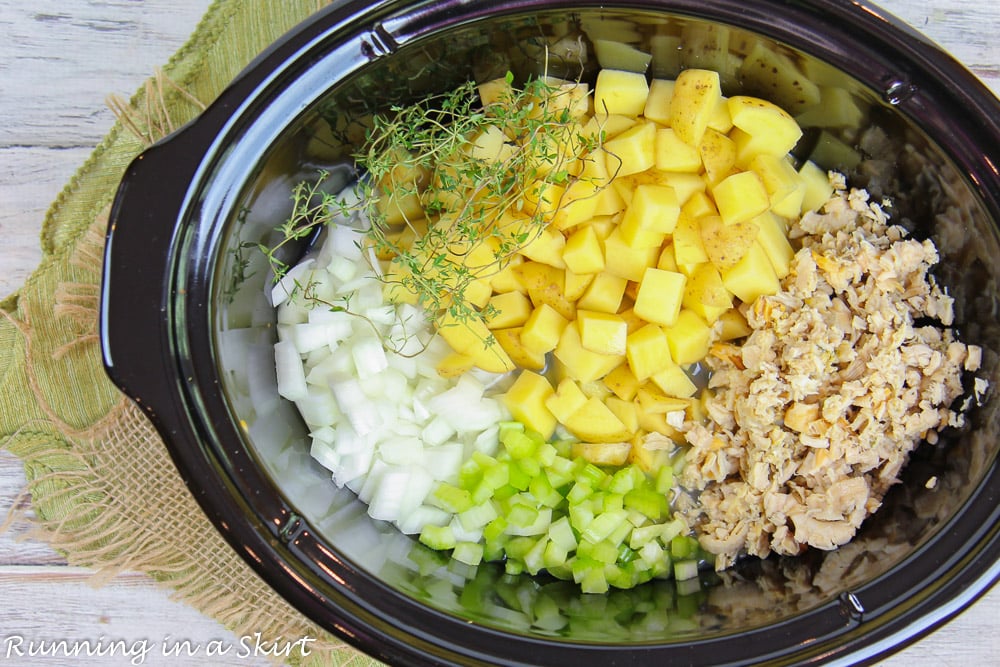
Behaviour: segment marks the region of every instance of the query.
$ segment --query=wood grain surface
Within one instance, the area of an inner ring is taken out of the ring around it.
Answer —
[[[109,93],[128,96],[185,41],[210,3],[206,0],[0,0],[0,259],[0,295],[12,293],[25,281],[40,259],[38,238],[42,220],[50,203],[115,121],[104,100]],[[96,589],[89,583],[91,572],[66,565],[65,558],[42,543],[13,530],[0,534],[0,664],[77,665],[261,665],[270,663],[213,620],[170,598],[170,592],[141,574],[127,573]],[[1000,25],[1000,4],[958,0],[883,0],[879,5],[942,45],[1000,95],[1000,50],[996,33]],[[893,667],[916,667],[1000,664],[1000,590],[995,589],[948,624],[882,663]],[[58,639],[89,641],[106,654],[77,658],[17,657],[16,643]],[[17,502],[24,484],[23,470],[16,458],[0,450],[0,517]],[[223,656],[207,656],[208,648],[229,649]]]

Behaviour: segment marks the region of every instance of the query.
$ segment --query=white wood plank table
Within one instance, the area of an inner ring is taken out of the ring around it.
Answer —
[[[13,292],[32,271],[40,258],[38,235],[47,206],[115,121],[103,100],[114,92],[127,97],[184,42],[209,4],[209,0],[0,0],[0,265],[0,295]],[[99,590],[88,585],[89,571],[68,566],[63,558],[42,543],[19,540],[15,531],[0,536],[0,664],[129,664],[129,658],[17,658],[6,653],[13,639],[124,640],[132,644],[146,642],[150,650],[141,664],[228,665],[266,664],[262,659],[242,656],[239,640],[215,621],[170,598],[168,592],[140,573],[123,574]],[[882,0],[881,5],[940,43],[1000,95],[1000,45],[995,34],[1000,25],[1000,4],[959,0]],[[1000,589],[995,589],[943,628],[883,662],[893,667],[916,667],[1000,664]],[[0,514],[6,512],[25,484],[19,461],[0,451]],[[223,658],[163,656],[164,649],[187,639],[193,646],[220,639],[234,648]]]

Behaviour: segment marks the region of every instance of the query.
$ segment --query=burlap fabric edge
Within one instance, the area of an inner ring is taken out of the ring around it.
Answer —
[[[178,475],[160,438],[143,414],[109,382],[103,370],[97,336],[97,323],[102,254],[108,210],[124,168],[144,148],[190,120],[261,50],[325,3],[318,0],[292,0],[276,3],[255,0],[215,0],[189,39],[129,100],[108,99],[119,120],[63,189],[46,214],[41,235],[42,261],[20,290],[0,302],[0,446],[21,459],[28,482],[23,498],[15,502],[6,524],[61,551],[69,564],[93,569],[93,583],[100,586],[122,571],[141,571],[171,589],[173,597],[216,619],[240,638],[258,633],[271,642],[309,637],[315,639],[287,660],[288,664],[311,665],[379,664],[314,625],[269,588],[215,531]]]

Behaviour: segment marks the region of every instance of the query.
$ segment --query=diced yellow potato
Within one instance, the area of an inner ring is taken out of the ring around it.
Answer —
[[[645,72],[652,57],[649,53],[644,52],[629,44],[618,40],[597,38],[593,40],[594,52],[600,67],[605,69],[620,70],[631,72]]]
[[[622,442],[611,441],[607,442],[574,442],[571,446],[571,454],[574,458],[578,457],[599,466],[621,466],[628,462],[631,446],[630,442]]]
[[[634,72],[604,68],[598,73],[594,91],[594,104],[595,114],[617,114],[634,118],[642,114],[649,91],[649,86],[644,74]]]
[[[564,273],[565,277],[564,282],[564,295],[568,301],[574,302],[582,296],[593,280],[595,273],[587,274],[579,274],[567,269]]]
[[[687,277],[681,273],[653,268],[647,268],[642,277],[635,302],[634,310],[637,315],[647,321],[665,326],[670,326],[674,324],[680,311]]]
[[[778,215],[788,218],[797,217],[801,210],[801,203],[805,193],[805,184],[803,179],[796,170],[787,157],[780,157],[767,154],[761,154],[754,157],[748,167],[758,175],[768,193],[771,211]]]
[[[680,209],[674,190],[669,186],[650,184],[639,184],[634,190],[632,199],[625,212],[619,227],[622,240],[631,247],[641,249],[661,246],[665,235],[673,232]]]
[[[708,121],[708,128],[715,130],[723,134],[727,134],[733,127],[732,119],[729,111],[726,97],[720,97]]]
[[[450,378],[461,376],[470,370],[475,364],[475,360],[471,356],[457,352],[452,351],[439,361],[436,366],[436,370],[441,377]]]
[[[643,112],[644,117],[665,126],[669,125],[670,117],[670,101],[672,97],[675,84],[674,80],[654,78],[650,83],[647,97]]]
[[[648,382],[637,390],[636,397],[640,409],[647,413],[658,414],[665,414],[673,412],[686,412],[692,400],[684,398],[680,398],[664,395],[652,382]]]
[[[794,251],[787,237],[783,222],[771,212],[766,212],[753,220],[759,229],[757,239],[765,251],[779,280],[785,278],[790,272]]]
[[[581,345],[589,351],[612,355],[624,355],[626,351],[627,323],[623,318],[614,314],[578,309],[576,322],[580,332]]]
[[[634,248],[623,240],[619,226],[604,240],[605,252],[605,272],[629,280],[639,282],[646,268],[654,266],[658,258],[660,247]]]
[[[627,431],[631,434],[636,434],[639,430],[638,406],[633,401],[621,399],[615,396],[609,396],[602,399],[608,408],[625,426]]]
[[[671,100],[670,125],[681,139],[692,146],[698,146],[718,103],[722,96],[719,75],[715,71],[692,68],[683,70],[678,74]]]
[[[544,369],[546,361],[545,354],[533,351],[524,346],[521,340],[521,333],[524,328],[519,326],[505,329],[494,330],[493,335],[497,342],[504,350],[518,368],[539,371]]]
[[[489,276],[489,283],[493,290],[498,293],[517,291],[527,295],[527,288],[522,281],[520,276],[515,270],[516,267],[524,263],[525,259],[521,254],[514,253],[510,255],[497,260],[495,272]]]
[[[563,259],[563,253],[566,239],[560,232],[552,227],[546,227],[542,229],[534,231],[533,236],[519,249],[520,253],[530,260],[543,263],[558,268],[565,268],[565,263]]]
[[[527,261],[515,267],[514,271],[524,285],[530,300],[536,308],[543,304],[548,304],[566,319],[571,320],[575,319],[575,306],[572,301],[568,300],[565,293],[565,271],[540,262]]]
[[[746,165],[758,154],[765,153],[783,157],[792,150],[802,135],[802,131],[795,119],[779,106],[760,98],[745,96],[732,96],[727,102],[735,129],[729,134],[737,144],[737,162]],[[739,135],[735,134],[737,129],[747,136]]]
[[[599,399],[595,397],[590,399],[563,423],[567,430],[582,441],[590,443],[611,443],[629,441],[633,435],[616,415]]]
[[[563,260],[567,268],[575,273],[582,274],[590,274],[598,272],[604,269],[605,263],[602,245],[593,227],[585,225],[567,237],[563,251]]]
[[[526,427],[538,432],[547,440],[554,432],[557,422],[555,418],[545,405],[546,400],[554,393],[552,386],[546,378],[539,374],[529,370],[522,370],[508,390],[500,398],[515,420],[522,422]]]
[[[553,354],[561,366],[561,370],[565,377],[569,377],[581,383],[587,383],[600,379],[624,361],[624,357],[620,355],[609,355],[593,352],[584,348],[581,341],[578,326],[567,326],[564,330],[559,342]]]
[[[669,186],[673,188],[679,204],[683,207],[695,193],[704,193],[707,186],[705,180],[700,174],[696,174],[679,172],[665,172],[660,174],[660,183]]]
[[[587,222],[587,226],[591,227],[595,232],[600,240],[603,242],[617,226],[621,217],[620,212],[625,208],[624,203],[618,211],[618,215],[610,215],[596,216]]]
[[[630,369],[637,380],[642,382],[668,366],[672,362],[666,336],[662,328],[655,324],[650,323],[630,334],[627,338],[626,345],[627,349],[626,356]]]
[[[781,287],[767,254],[759,242],[755,242],[739,262],[731,268],[721,271],[723,282],[727,289],[745,303],[752,303],[758,296],[774,294],[778,292]]]
[[[678,219],[673,235],[674,256],[679,271],[683,272],[687,269],[692,269],[696,265],[709,260],[702,238],[700,223],[696,218],[686,215],[682,212]]]
[[[639,415],[640,429],[648,433],[658,433],[664,435],[673,442],[684,442],[683,434],[667,422],[666,414],[662,413],[651,413],[640,410]]]
[[[698,315],[688,309],[682,309],[674,324],[664,329],[670,349],[672,359],[679,365],[691,364],[702,360],[707,355],[712,334],[710,326]]]
[[[620,114],[607,114],[597,109],[594,114],[584,125],[580,132],[581,138],[589,140],[595,140],[602,144],[608,140],[618,135],[636,125],[637,121],[636,117],[631,117]]]
[[[655,146],[655,167],[659,170],[670,172],[698,173],[701,169],[702,160],[697,148],[681,140],[672,128],[661,128],[656,131]]]
[[[698,266],[696,270],[692,273],[687,282],[682,303],[682,307],[696,313],[709,324],[713,324],[727,311],[733,307],[732,295],[724,286],[719,269],[713,263],[705,263]]]
[[[728,176],[712,188],[712,195],[724,224],[730,225],[748,220],[768,210],[770,203],[768,193],[763,184],[760,177],[753,171],[744,171]]]
[[[560,423],[565,424],[570,417],[587,403],[588,398],[580,388],[577,382],[566,377],[558,383],[554,393],[547,398],[545,405]]]
[[[646,472],[652,474],[659,470],[664,466],[670,464],[670,455],[673,448],[669,449],[662,449],[651,447],[650,444],[659,441],[646,441],[641,435],[633,439],[629,454],[628,462],[637,465]]]
[[[554,349],[558,343],[563,331],[569,324],[569,320],[563,316],[548,304],[544,303],[534,309],[524,324],[520,336],[522,345],[532,352],[544,354]]]
[[[375,203],[377,209],[384,217],[385,225],[392,226],[424,218],[424,209],[420,194],[430,184],[431,176],[429,169],[425,166],[414,164],[413,156],[403,149],[398,149],[396,158],[393,162],[396,166],[380,181],[374,191],[380,195]]]
[[[544,77],[545,83],[551,88],[545,98],[539,101],[551,117],[561,118],[564,111],[568,113],[569,119],[580,120],[588,115],[590,110],[589,85],[584,82],[576,82],[550,77]]]
[[[630,401],[635,397],[640,385],[638,380],[632,372],[630,366],[625,362],[614,369],[604,376],[603,381],[606,386],[620,399]]]
[[[674,255],[672,243],[666,243],[662,248],[655,268],[668,271],[678,272],[678,267]]]
[[[473,137],[464,151],[469,157],[489,163],[509,162],[516,154],[517,148],[514,144],[509,142],[507,135],[498,125],[491,124],[486,126]]]
[[[705,216],[699,219],[704,246],[710,262],[720,270],[727,269],[736,264],[746,253],[757,238],[759,231],[757,224],[753,221],[740,222],[730,225],[725,225],[720,216]]]
[[[512,99],[514,94],[512,85],[504,78],[501,77],[478,84],[477,89],[482,105],[488,112],[490,106],[497,104],[505,104]]]
[[[437,321],[437,331],[453,350],[472,357],[476,366],[489,372],[503,373],[514,369],[514,365],[508,354],[498,343],[482,319],[474,315],[469,315],[463,319],[458,319],[447,312]]]
[[[698,218],[711,215],[718,216],[718,211],[713,200],[708,193],[704,191],[700,191],[693,194],[682,207],[682,213],[693,218]]]
[[[708,186],[712,187],[733,173],[736,166],[736,145],[728,136],[709,127],[704,133],[701,141],[697,147],[700,158],[705,170],[704,180]]]
[[[719,339],[722,341],[730,341],[742,338],[748,336],[752,331],[747,322],[746,318],[736,309],[732,309],[722,314],[719,319],[721,326],[719,333]]]
[[[647,170],[655,165],[655,141],[657,126],[653,121],[641,121],[632,127],[604,143],[605,161],[608,173],[617,177],[627,176]]]
[[[833,187],[829,180],[828,174],[812,161],[807,161],[800,167],[799,172],[805,182],[805,191],[802,203],[801,213],[813,210],[819,210],[831,197],[833,193]]]
[[[765,94],[777,104],[786,109],[791,113],[797,113],[820,102],[820,92],[818,87],[800,68],[797,62],[785,54],[758,40],[746,55],[739,69],[739,76],[743,80],[745,88],[757,94]]]
[[[595,397],[603,401],[612,395],[612,393],[603,382],[603,378],[601,378],[589,382],[581,383],[580,387],[581,390],[587,398]]]
[[[688,398],[694,396],[697,392],[697,387],[681,366],[671,361],[667,367],[652,375],[650,379],[657,387],[667,395],[679,398]]]
[[[461,290],[462,295],[466,303],[473,305],[480,309],[484,308],[493,294],[493,291],[488,278],[480,278],[469,281]]]
[[[595,275],[589,286],[576,303],[578,309],[612,313],[617,313],[621,305],[628,280],[605,271]]]
[[[484,321],[489,329],[504,329],[522,325],[527,320],[533,309],[531,302],[524,294],[516,291],[497,294],[491,297],[487,303],[487,308],[484,314]]]

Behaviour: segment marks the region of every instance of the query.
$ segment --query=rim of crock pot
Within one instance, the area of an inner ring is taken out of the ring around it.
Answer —
[[[172,239],[172,278],[159,295],[173,305],[172,293],[186,289],[188,296],[175,304],[173,331],[158,331],[168,341],[163,365],[179,380],[166,390],[172,397],[154,399],[155,391],[146,390],[155,421],[167,436],[189,440],[187,452],[171,451],[184,477],[213,520],[237,550],[279,591],[302,611],[377,656],[387,660],[493,660],[496,654],[460,646],[471,633],[490,640],[490,647],[510,637],[503,632],[470,624],[417,604],[335,555],[273,490],[265,506],[252,507],[239,492],[270,481],[252,466],[252,458],[238,448],[231,454],[209,444],[238,438],[234,424],[204,406],[222,400],[209,369],[191,357],[209,341],[212,252],[213,239],[180,235]],[[344,77],[343,59],[352,56],[355,69],[367,61],[356,57],[366,49],[400,45],[448,27],[495,15],[498,10],[521,13],[527,8],[551,9],[553,2],[480,3],[471,8],[456,2],[437,3],[387,16],[400,2],[367,3],[347,2],[315,16],[255,61],[203,116],[180,134],[180,142],[200,146],[206,157],[193,171],[181,210],[187,219],[198,219],[197,212],[222,212],[240,188],[200,192],[209,175],[217,184],[230,156],[241,153],[242,124],[259,126],[276,96],[296,100],[280,114],[286,121],[313,101],[287,94],[301,87],[302,59],[308,60],[315,76],[335,52],[341,59],[336,71]],[[937,583],[905,598],[916,608],[930,607],[916,617],[900,620],[898,600],[887,599],[868,609],[873,618],[845,626],[838,603],[827,604],[795,619],[739,635],[742,649],[752,634],[764,646],[768,636],[786,635],[790,625],[810,627],[816,640],[808,651],[794,655],[806,660],[875,658],[950,618],[996,580],[998,575],[997,516],[967,516],[960,512],[943,530],[958,534],[973,526],[966,544],[980,547],[972,553],[951,549],[953,558],[927,565],[921,579]],[[809,53],[818,48],[799,27],[801,15],[792,11],[762,28],[764,2],[749,7],[722,2],[639,2],[600,5],[609,9],[665,10],[696,17],[707,10],[717,12],[713,19],[751,28]],[[872,15],[852,2],[796,3],[797,10],[860,24],[898,50],[904,33],[932,54],[908,53],[908,64],[948,83],[964,71],[926,41],[884,15],[872,26]],[[567,662],[620,649],[525,638],[526,648],[506,659],[531,664],[547,646],[555,646]],[[294,571],[285,554],[303,557],[299,566],[320,577],[322,567],[331,567],[344,581],[340,589],[322,591],[302,579],[303,570]],[[630,646],[631,659],[639,662],[665,648],[689,652],[692,647],[667,644]],[[714,664],[726,654],[717,652],[727,636],[693,641],[698,650],[711,650]],[[935,537],[895,568],[912,567],[941,540]],[[998,496],[995,469],[965,505],[981,495]],[[424,623],[411,618],[402,630],[391,626],[408,612],[430,616]],[[367,18],[383,17],[379,30],[369,31],[355,13]],[[877,599],[872,581],[856,591],[867,601]],[[450,641],[435,632],[444,623],[454,626]],[[116,377],[115,351],[105,352],[110,372]],[[830,632],[822,636],[819,615],[829,620]],[[783,651],[755,659],[790,658]],[[956,82],[950,94],[969,97]],[[239,175],[226,175],[234,185],[242,185]],[[342,613],[331,615],[328,605],[332,601]],[[572,3],[574,7],[597,7],[596,3]],[[826,60],[849,57],[842,50]],[[275,538],[281,533],[289,542],[285,545]],[[278,121],[269,130],[276,132],[283,128]],[[184,266],[182,257],[199,260]],[[194,416],[214,414],[212,421]],[[161,148],[169,154],[170,140]],[[104,331],[112,324],[102,319]]]

